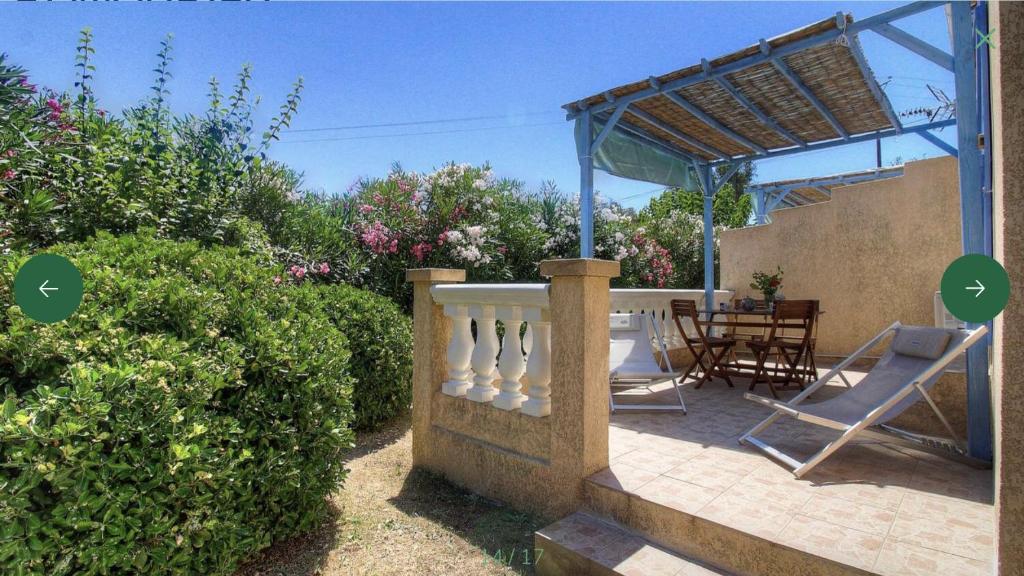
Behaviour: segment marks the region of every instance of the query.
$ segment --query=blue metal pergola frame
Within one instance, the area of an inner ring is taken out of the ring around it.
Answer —
[[[590,105],[583,101],[567,106],[569,119],[579,121],[588,141],[578,147],[581,170],[581,257],[593,258],[593,155],[615,129],[692,164],[703,194],[705,302],[712,304],[714,291],[712,202],[715,194],[742,162],[800,153],[912,133],[918,135],[958,158],[963,246],[963,253],[991,254],[991,159],[985,148],[988,144],[988,54],[983,42],[975,42],[978,26],[987,28],[987,3],[947,2],[915,2],[848,24],[843,13],[837,14],[837,28],[774,48],[761,39],[759,52],[714,68],[704,59],[701,72],[662,83],[651,77],[648,88],[615,98],[607,92],[603,102]],[[868,68],[857,35],[869,30],[955,73],[957,118],[904,127]],[[845,39],[875,98],[893,127],[862,134],[849,134],[816,95],[787,66],[783,57],[823,44]],[[771,63],[836,132],[836,139],[807,143],[781,126],[728,81],[728,75],[762,63]],[[735,102],[792,145],[769,150],[748,140],[722,124],[678,94],[678,90],[710,79],[725,90]],[[992,459],[992,427],[986,347],[974,346],[967,355],[968,405],[968,446],[972,457]],[[664,96],[727,138],[750,150],[748,154],[732,156],[673,128],[630,104],[656,96]],[[949,4],[952,13],[953,55],[893,25],[894,21]],[[700,158],[649,131],[630,123],[620,122],[627,110],[631,116],[700,150],[713,159]],[[956,124],[959,144],[955,150],[929,131]],[[597,137],[591,137],[595,118],[605,123]],[[727,175],[715,180],[715,168],[730,165]],[[754,199],[758,209],[765,213],[766,198]]]
[[[903,176],[903,166],[889,168],[881,168],[876,170],[830,176],[810,178],[777,183],[753,184],[747,187],[746,192],[751,195],[754,200],[753,222],[757,224],[763,224],[767,222],[768,213],[782,205],[793,206],[803,205],[811,202],[796,203],[787,201],[791,196],[796,195],[796,190],[808,188],[814,188],[826,196],[831,196],[830,186],[848,185]]]

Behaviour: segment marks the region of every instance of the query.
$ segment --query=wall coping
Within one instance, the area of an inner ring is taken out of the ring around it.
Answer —
[[[565,259],[563,260],[545,260],[540,263],[540,274],[545,277],[562,276],[588,276],[614,278],[620,276],[620,263],[616,261],[611,261],[595,259]]]
[[[464,282],[466,279],[466,271],[462,269],[424,268],[419,269],[406,269],[406,282]]]

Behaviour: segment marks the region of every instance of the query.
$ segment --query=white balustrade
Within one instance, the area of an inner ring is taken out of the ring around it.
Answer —
[[[667,348],[672,349],[684,347],[683,335],[679,331],[672,317],[670,301],[676,299],[693,300],[697,302],[698,309],[710,308],[704,304],[704,290],[658,289],[611,289],[610,294],[610,309],[611,313],[653,312],[666,343]],[[714,303],[709,307],[717,308],[720,303],[730,301],[734,292],[730,290],[716,290],[714,294]],[[695,335],[691,320],[685,319],[682,326],[688,335]]]
[[[458,285],[435,285],[430,291],[436,303],[444,305],[444,312],[452,321],[453,328],[447,351],[448,379],[442,386],[442,393],[453,396],[461,396],[505,410],[521,409],[523,413],[533,416],[546,416],[550,414],[550,336],[548,284]],[[496,328],[497,319],[503,323],[504,336],[499,347]],[[476,341],[472,339],[471,319],[476,325]],[[525,337],[519,337],[524,321],[527,325]]]
[[[520,408],[525,397],[521,392],[522,385],[520,379],[525,371],[526,362],[524,356],[520,334],[522,322],[522,309],[517,306],[504,308],[499,316],[504,326],[504,334],[500,356],[498,362],[498,370],[501,376],[500,391],[494,401],[494,406],[504,410],[510,410]]]
[[[464,305],[445,305],[445,314],[452,319],[452,336],[447,351],[447,359],[449,380],[442,385],[442,393],[457,397],[465,396],[471,385],[472,372],[470,368],[470,360],[474,342],[473,341],[471,326],[472,319],[469,315],[468,307]]]
[[[533,416],[540,417],[549,415],[551,410],[550,390],[551,372],[551,348],[550,333],[551,327],[549,322],[539,321],[530,322],[528,332],[534,345],[530,352],[526,367],[526,383],[528,387],[528,398],[522,405],[522,413]]]
[[[467,391],[467,397],[471,400],[478,402],[491,402],[496,394],[493,384],[495,368],[495,360],[499,351],[499,343],[496,332],[496,322],[494,306],[470,306],[470,314],[477,325],[477,339],[471,357],[471,363],[474,374],[473,379],[473,386]]]
[[[490,284],[486,285],[440,284],[430,289],[436,303],[443,305],[445,315],[452,320],[452,333],[447,350],[448,376],[441,388],[444,394],[490,405],[506,411],[519,410],[524,414],[536,417],[548,416],[551,412],[551,327],[549,313],[549,286],[545,284]],[[683,338],[672,319],[670,301],[674,299],[697,300],[699,308],[704,308],[704,291],[698,290],[633,289],[612,289],[610,312],[653,312],[670,348],[683,347]],[[733,291],[719,290],[715,292],[715,305],[732,299]],[[504,327],[504,336],[499,344],[496,322],[500,320]],[[683,329],[692,334],[688,319]],[[526,326],[525,335],[520,336],[524,322]],[[473,324],[477,331],[473,340]]]

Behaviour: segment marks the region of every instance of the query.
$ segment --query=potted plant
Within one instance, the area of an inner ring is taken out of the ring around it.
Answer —
[[[758,271],[754,272],[752,281],[750,287],[761,292],[767,306],[771,308],[773,302],[782,285],[783,271],[781,267],[777,267],[777,272],[773,274]]]

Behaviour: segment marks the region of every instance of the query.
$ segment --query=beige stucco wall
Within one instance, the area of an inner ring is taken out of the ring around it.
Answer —
[[[541,275],[550,277],[551,369],[550,395],[551,415],[535,418],[518,410],[506,411],[489,404],[444,395],[441,391],[447,376],[446,350],[451,333],[451,321],[430,294],[431,285],[464,281],[464,270],[423,269],[407,271],[407,279],[414,284],[413,465],[437,473],[477,493],[554,520],[579,508],[583,495],[583,479],[608,466],[608,435],[609,419],[607,403],[610,279],[619,275],[619,263],[594,260],[561,260],[541,262]]]
[[[1024,108],[1024,4],[1000,2],[990,4],[989,30],[995,30],[996,50],[991,50],[993,170],[993,217],[994,254],[1007,270],[1012,281],[1009,305],[995,321],[993,394],[995,418],[995,454],[999,573],[1006,575],[1024,574],[1024,382],[1024,256],[1024,125],[1022,121]]]
[[[758,295],[749,286],[754,270],[774,271],[778,264],[784,268],[783,293],[788,299],[819,298],[824,315],[820,318],[817,348],[821,354],[848,354],[895,320],[913,324],[933,325],[933,298],[946,265],[961,254],[960,218],[956,160],[950,157],[907,163],[903,177],[838,188],[829,202],[772,212],[772,224],[725,231],[721,236],[721,287],[736,290],[738,297]]]
[[[724,231],[721,236],[721,288],[737,290],[737,297],[759,297],[748,285],[755,270],[774,271],[777,265],[784,269],[783,292],[788,299],[818,299],[824,312],[819,321],[817,348],[819,356],[849,354],[894,321],[930,326],[934,324],[934,294],[939,288],[942,274],[950,262],[961,255],[960,211],[956,160],[949,156],[907,163],[902,177],[837,188],[829,202],[772,212],[772,224]],[[960,431],[966,430],[966,393],[963,375],[947,373],[935,388],[936,400]],[[914,407],[901,423],[931,433],[942,430],[924,405]]]

